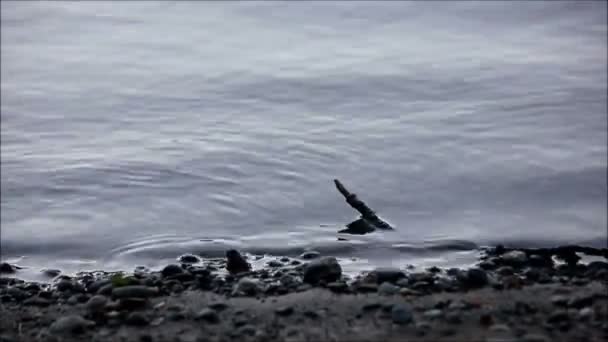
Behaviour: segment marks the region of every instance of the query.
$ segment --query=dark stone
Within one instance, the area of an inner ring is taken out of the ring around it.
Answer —
[[[99,291],[98,290],[107,285],[111,285],[111,280],[109,279],[102,279],[104,280],[99,280],[91,283],[87,285],[87,291],[90,293],[96,293]]]
[[[127,324],[135,326],[145,326],[149,324],[149,320],[147,316],[144,313],[140,312],[131,312],[127,317],[125,321]]]
[[[376,230],[375,226],[370,222],[366,219],[360,218],[348,224],[345,229],[338,231],[338,233],[361,235],[365,234],[370,233]]]
[[[547,322],[551,324],[553,324],[567,321],[569,320],[569,316],[567,312],[567,311],[561,309],[555,311],[548,317]]]
[[[280,262],[275,260],[272,260],[267,263],[267,264],[269,267],[274,268],[282,267],[284,265]]]
[[[311,284],[317,284],[321,281],[329,282],[333,282],[339,280],[342,274],[342,269],[335,257],[324,257],[317,260],[315,260],[306,265],[304,271],[303,282]]]
[[[24,306],[25,305],[29,305],[43,307],[49,306],[51,303],[50,301],[44,298],[42,298],[38,296],[33,296],[23,301]]]
[[[510,266],[502,266],[496,270],[497,273],[503,276],[512,275],[514,274],[514,269]]]
[[[61,271],[57,269],[46,269],[41,272],[46,276],[52,278],[56,277],[60,275]]]
[[[400,324],[405,324],[409,323],[413,321],[413,314],[411,309],[409,306],[402,304],[394,304],[391,309],[391,316],[393,323]]]
[[[357,292],[362,293],[370,293],[377,292],[378,288],[378,285],[374,283],[359,283],[356,287]]]
[[[226,269],[232,274],[236,274],[245,272],[249,272],[251,270],[251,266],[245,259],[237,250],[231,249],[226,252],[226,258],[227,260],[226,265]]]
[[[377,268],[368,274],[366,278],[378,284],[380,284],[384,282],[388,282],[395,283],[401,279],[406,277],[404,272],[397,268]]]
[[[200,262],[200,258],[194,255],[190,254],[186,254],[179,257],[179,262],[185,264],[192,264]]]
[[[478,267],[485,270],[491,270],[496,268],[497,266],[494,262],[489,260],[486,260],[479,263]]]
[[[158,294],[158,289],[154,287],[149,287],[141,285],[133,285],[127,286],[112,289],[112,296],[115,298],[146,298],[154,296]]]
[[[281,307],[276,309],[275,312],[278,316],[288,316],[294,313],[294,308],[291,306],[284,306],[286,307]]]
[[[363,305],[362,309],[364,312],[377,310],[381,308],[382,306],[380,303],[376,302],[371,302],[373,303],[368,303],[364,305]]]
[[[143,309],[147,307],[148,305],[148,300],[144,298],[124,298],[119,300],[119,302],[118,306],[121,310],[125,310],[130,311]]]
[[[16,270],[13,266],[8,263],[4,262],[6,263],[0,263],[0,273],[4,273],[11,274],[16,272]]]
[[[347,291],[348,287],[348,286],[346,283],[342,282],[331,282],[326,285],[327,288],[333,292],[338,293],[343,293]]]
[[[484,286],[488,284],[488,280],[487,273],[480,269],[476,268],[472,268],[464,272],[459,274],[458,279],[461,283],[463,285],[467,288],[479,288]]]
[[[210,308],[217,311],[222,311],[228,308],[228,304],[222,302],[219,302],[215,303],[209,304],[209,308]]]
[[[320,257],[320,253],[316,251],[307,251],[300,255],[301,260],[302,259],[307,260],[314,259]]]
[[[492,314],[488,312],[481,313],[479,321],[482,326],[489,326],[494,324],[494,320]]]
[[[175,276],[176,275],[184,272],[183,268],[179,265],[175,264],[171,264],[166,266],[165,266],[161,272],[162,276],[165,277]]]
[[[73,289],[74,285],[70,280],[63,279],[55,284],[57,291],[64,292],[64,291],[68,291]]]
[[[596,297],[592,294],[581,294],[583,295],[578,295],[569,299],[568,301],[568,305],[569,307],[573,307],[579,309],[593,305],[594,297]]]
[[[203,320],[209,323],[216,324],[214,323],[219,323],[220,319],[218,314],[213,310],[209,308],[204,308],[206,309],[203,309],[195,315],[195,319],[199,320]]]

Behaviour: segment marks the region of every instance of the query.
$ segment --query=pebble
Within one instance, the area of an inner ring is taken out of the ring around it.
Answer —
[[[463,273],[460,273],[458,277],[460,282],[466,287],[473,288],[477,288],[482,287],[488,284],[488,277],[486,271],[478,268],[472,268]]]
[[[176,275],[184,272],[184,271],[180,265],[173,264],[169,264],[162,269],[161,273],[163,277],[168,277]]]
[[[261,292],[261,288],[258,281],[251,278],[245,277],[240,279],[238,283],[234,287],[232,293],[234,295],[254,296],[260,292]]]
[[[556,306],[567,306],[569,300],[567,296],[561,295],[552,295],[550,299],[551,303]]]
[[[130,312],[125,321],[127,324],[137,326],[144,326],[148,325],[150,321],[149,320],[148,318],[144,313],[140,312]]]
[[[338,262],[336,258],[332,257],[325,257],[314,260],[307,264],[304,270],[303,281],[310,284],[316,284],[322,281],[328,282],[332,282],[336,281],[340,279],[342,274],[342,269]]]
[[[503,254],[502,257],[502,261],[506,264],[514,266],[519,266],[525,264],[527,260],[527,257],[525,252],[515,250],[517,251],[511,251]]]
[[[195,319],[199,320],[203,320],[209,323],[216,324],[214,323],[219,323],[220,319],[218,314],[213,310],[209,308],[204,308],[195,315]]]
[[[105,306],[106,305],[108,301],[107,297],[100,295],[95,295],[89,299],[85,305],[86,310],[92,313],[96,313],[104,310]]]
[[[109,279],[104,279],[102,280],[94,281],[87,286],[87,291],[90,293],[96,293],[103,287],[107,285],[111,285],[111,280]]]
[[[400,324],[405,324],[409,323],[413,321],[413,315],[412,311],[410,307],[403,304],[396,304],[392,306],[391,313],[391,318],[393,323]]]
[[[24,305],[29,305],[43,307],[49,306],[51,303],[50,301],[44,298],[38,296],[34,296],[29,298],[24,301],[23,302]]]
[[[94,325],[95,323],[91,321],[85,319],[79,315],[67,315],[59,318],[51,324],[49,329],[52,333],[59,334],[71,334],[82,333],[88,328]]]
[[[537,334],[526,334],[521,337],[522,342],[549,342],[550,340],[549,338],[543,335]]]
[[[16,270],[13,266],[8,263],[5,262],[0,264],[0,273],[6,273],[11,274],[16,272]]]
[[[43,275],[48,276],[46,277],[54,278],[61,274],[61,271],[57,269],[44,269],[46,270],[42,270]]]
[[[569,320],[569,316],[567,311],[561,309],[555,311],[548,317],[547,322],[550,323],[557,323],[567,321]]]
[[[194,255],[190,254],[186,254],[179,257],[179,262],[181,263],[188,264],[192,264],[200,262],[200,258]]]
[[[424,312],[423,315],[425,318],[433,320],[434,319],[436,319],[442,316],[443,314],[443,312],[441,310],[437,309],[432,309]]]
[[[276,268],[284,266],[283,265],[282,263],[276,260],[272,260],[268,262],[267,265],[268,266],[272,268]]]
[[[496,268],[496,273],[497,273],[504,276],[511,275],[515,274],[514,273],[514,271],[513,267],[509,266],[503,266],[497,269]]]
[[[368,274],[367,276],[370,280],[374,280],[378,285],[385,282],[396,283],[401,279],[403,279],[406,277],[403,271],[397,268],[391,268],[385,267],[387,268],[377,268]]]
[[[284,306],[286,307],[281,307],[276,309],[275,312],[278,316],[288,316],[294,313],[294,308],[291,306]]]
[[[154,296],[158,294],[158,289],[154,287],[150,287],[141,285],[131,285],[129,286],[125,286],[112,289],[112,297],[120,299],[121,298],[146,298]]]
[[[462,318],[460,313],[454,312],[450,312],[446,314],[445,318],[448,323],[453,324],[458,324],[462,323]]]
[[[368,303],[363,305],[362,310],[365,311],[371,311],[376,310],[382,307],[382,306],[380,303],[376,302],[371,302],[373,303]]]
[[[573,297],[568,300],[567,304],[569,307],[573,307],[579,309],[592,305],[595,296],[592,294],[585,294],[583,295],[578,295]]]
[[[228,309],[228,304],[221,302],[216,302],[218,303],[213,303],[208,305],[209,307],[210,308],[217,311],[221,311],[226,309],[227,307]]]
[[[579,320],[584,321],[588,321],[592,319],[594,314],[594,312],[592,308],[590,307],[586,307],[579,310],[578,314]]]
[[[396,286],[389,282],[384,282],[379,285],[377,289],[378,294],[386,296],[389,296],[394,295],[399,293],[400,289],[398,286]]]
[[[226,252],[226,258],[227,260],[226,265],[226,269],[232,274],[236,274],[251,271],[251,266],[245,259],[237,250],[232,249],[227,251]]]

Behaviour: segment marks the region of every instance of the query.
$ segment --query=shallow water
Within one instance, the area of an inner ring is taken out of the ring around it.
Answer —
[[[14,258],[31,267],[90,268],[129,268],[137,264],[154,265],[187,252],[216,253],[229,246],[257,253],[295,254],[306,247],[361,260],[357,265],[438,262],[460,264],[463,251],[474,251],[474,246],[501,243],[533,246],[575,243],[606,246],[607,156],[606,2],[432,2],[194,3],[112,3],[2,2],[1,97],[1,246],[3,259]],[[333,187],[332,178],[339,178],[398,230],[348,242],[336,241],[335,230],[357,216]]]

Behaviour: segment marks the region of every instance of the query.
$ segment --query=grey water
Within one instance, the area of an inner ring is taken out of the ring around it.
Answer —
[[[175,259],[181,252],[220,255],[225,248],[235,247],[251,253],[296,255],[307,247],[343,257],[355,265],[456,264],[473,260],[475,246],[502,244],[533,246],[564,244],[606,245],[607,216],[607,6],[605,1],[437,2],[43,2],[1,1],[1,256],[30,267],[89,268],[127,268]],[[336,241],[336,231],[357,216],[332,185],[333,178],[340,179],[397,229],[390,233],[354,237],[349,241]]]

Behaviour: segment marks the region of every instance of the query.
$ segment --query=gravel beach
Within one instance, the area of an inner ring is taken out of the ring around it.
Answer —
[[[300,259],[278,258],[263,269],[230,274],[226,270],[227,261],[223,259],[202,260],[193,255],[182,256],[179,262],[154,272],[141,268],[123,274],[100,272],[82,273],[69,277],[50,271],[48,284],[27,282],[18,279],[19,271],[14,265],[3,264],[0,282],[0,341],[339,341],[522,341],[531,342],[554,341],[606,341],[608,337],[608,263],[600,260],[582,264],[578,257],[581,247],[564,247],[540,250],[511,250],[499,247],[486,250],[477,267],[464,270],[431,268],[421,271],[383,268],[369,271],[352,278],[344,276],[336,259],[312,252]],[[607,251],[590,249],[591,254],[605,258]]]

